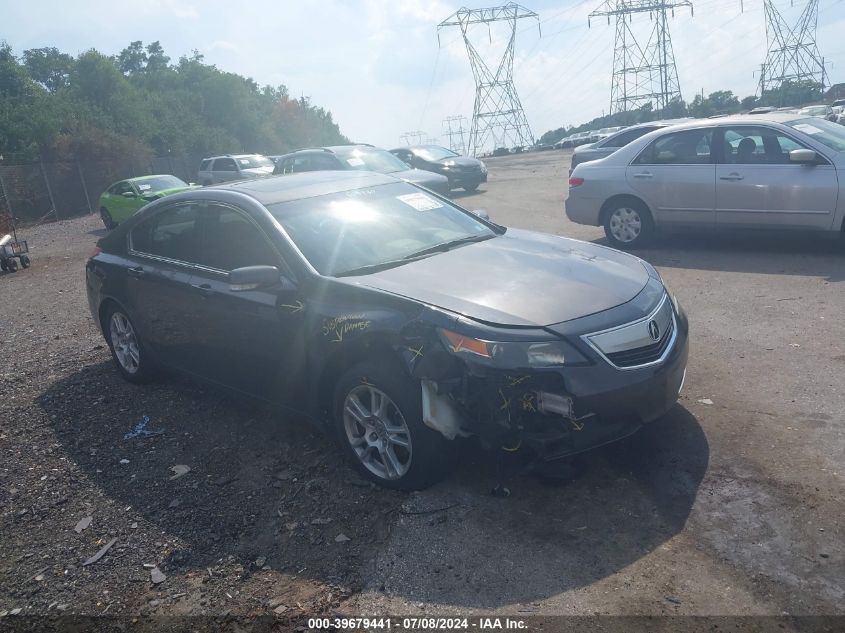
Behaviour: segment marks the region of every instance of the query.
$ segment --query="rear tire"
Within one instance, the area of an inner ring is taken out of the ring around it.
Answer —
[[[140,384],[149,382],[154,376],[154,366],[131,320],[124,310],[116,305],[112,305],[107,312],[104,325],[105,337],[109,346],[116,367],[124,379],[131,383]]]
[[[457,445],[422,422],[421,384],[406,375],[402,369],[389,363],[363,362],[350,368],[340,377],[335,388],[333,413],[337,437],[344,451],[358,472],[375,483],[388,488],[403,490],[415,490],[427,487],[442,479],[448,471]]]
[[[23,255],[20,257],[20,261],[22,268],[26,269],[27,268],[31,265],[31,261],[29,257],[27,255]]]
[[[654,224],[648,208],[640,201],[633,199],[622,199],[605,209],[603,225],[608,242],[615,248],[625,250],[641,248],[649,244],[653,238],[654,232]]]
[[[479,184],[475,184],[471,185],[466,185],[462,188],[468,193],[473,193],[477,191],[479,187]]]
[[[112,230],[118,225],[113,219],[109,211],[103,206],[100,210],[100,215],[104,225],[108,230]]]

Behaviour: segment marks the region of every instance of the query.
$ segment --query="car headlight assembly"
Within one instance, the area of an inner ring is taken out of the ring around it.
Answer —
[[[500,368],[543,368],[554,367],[585,362],[584,357],[572,347],[561,341],[525,342],[511,342],[489,341],[466,336],[450,330],[438,329],[443,345],[452,353],[468,361]]]

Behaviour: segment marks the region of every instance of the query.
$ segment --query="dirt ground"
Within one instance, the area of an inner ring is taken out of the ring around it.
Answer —
[[[516,474],[507,500],[490,496],[495,471],[490,455],[470,450],[450,479],[428,490],[408,495],[375,488],[355,476],[328,439],[257,404],[178,378],[140,387],[121,381],[86,307],[83,273],[85,260],[102,231],[98,218],[88,217],[23,231],[33,250],[33,268],[0,276],[0,616],[56,614],[270,616],[278,622],[300,623],[313,614],[708,615],[845,615],[845,471],[845,255],[835,241],[811,237],[691,234],[667,236],[640,255],[656,266],[685,306],[691,322],[690,363],[681,402],[664,418],[627,440],[579,459],[575,476],[560,481]],[[463,206],[486,209],[499,223],[602,242],[601,230],[571,224],[563,214],[569,153],[547,152],[489,160],[490,182],[476,195],[458,197]],[[152,435],[131,435],[146,415]],[[112,546],[95,562],[84,564],[110,542]]]

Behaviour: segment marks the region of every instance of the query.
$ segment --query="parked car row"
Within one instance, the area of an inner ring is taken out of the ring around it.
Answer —
[[[449,195],[452,190],[461,188],[468,192],[475,192],[479,185],[487,181],[487,168],[483,162],[474,158],[462,156],[445,148],[429,145],[396,148],[390,152],[370,145],[354,145],[308,148],[282,155],[266,156],[255,154],[231,154],[209,157],[202,160],[198,172],[199,184],[203,186],[309,171],[338,170],[357,170],[388,174],[425,187],[443,195]],[[100,214],[105,227],[111,230],[150,201],[197,185],[186,183],[172,175],[153,175],[119,181],[110,185],[100,197]]]
[[[765,228],[798,229],[842,235],[845,230],[845,199],[841,183],[845,182],[845,128],[821,117],[798,113],[774,112],[766,114],[742,115],[712,119],[693,120],[653,130],[602,158],[578,164],[571,173],[565,214],[574,222],[604,227],[608,241],[617,248],[634,248],[646,244],[658,228],[671,227],[699,230],[710,228]]]

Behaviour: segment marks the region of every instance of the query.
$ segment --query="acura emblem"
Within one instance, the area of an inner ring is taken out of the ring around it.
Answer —
[[[654,320],[650,320],[648,324],[648,331],[651,337],[654,341],[658,341],[660,337],[660,332],[658,324]]]

